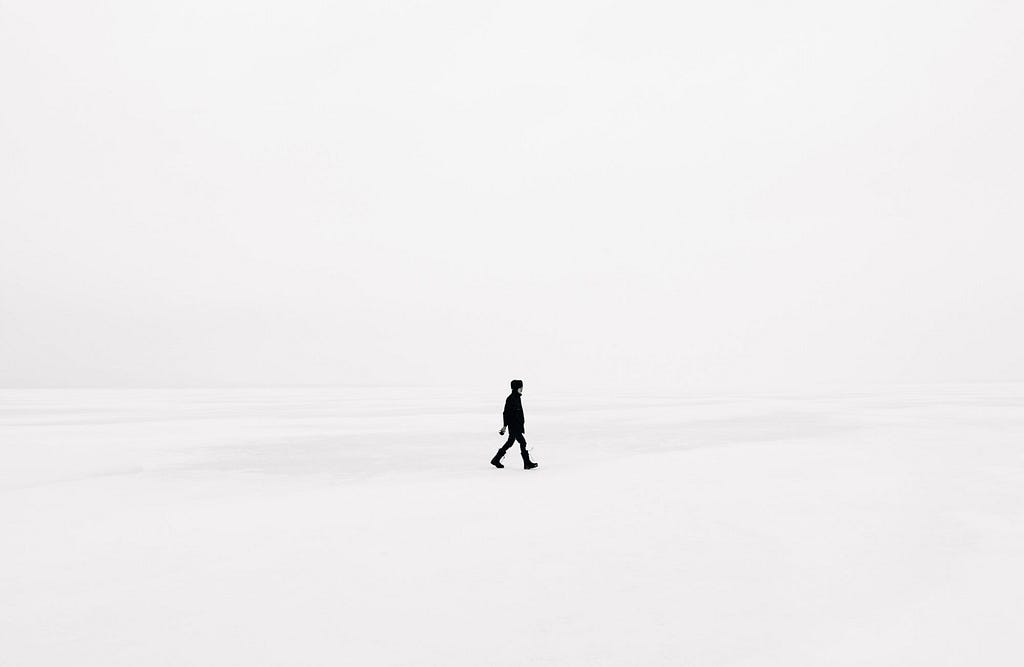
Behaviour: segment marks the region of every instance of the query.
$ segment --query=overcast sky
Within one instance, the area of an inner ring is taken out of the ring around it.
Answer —
[[[440,2],[153,0],[0,0],[0,386],[434,383],[491,386],[521,376],[532,387],[688,388],[827,382],[911,382],[1024,379],[1024,3],[1008,1],[708,2],[488,1]]]

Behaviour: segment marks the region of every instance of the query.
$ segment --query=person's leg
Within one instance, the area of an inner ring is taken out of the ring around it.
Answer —
[[[500,462],[502,458],[515,441],[515,433],[510,432],[506,443],[501,447],[493,458],[491,464],[497,467],[503,467]]]
[[[523,459],[525,469],[531,469],[537,467],[537,464],[531,461],[529,455],[527,448],[527,444],[524,435],[521,433],[517,433],[516,438],[520,445],[521,454]]]
[[[508,438],[506,442],[499,450],[500,455],[503,456],[512,446],[516,439],[516,433],[509,432]]]
[[[528,460],[527,444],[524,435],[521,433],[516,433],[514,438],[518,441],[520,448],[521,454],[525,464]]]

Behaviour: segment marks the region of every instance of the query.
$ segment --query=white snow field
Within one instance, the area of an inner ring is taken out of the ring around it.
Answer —
[[[502,389],[474,394],[430,389],[154,390],[0,390],[0,664],[5,666],[536,665],[1020,666],[1024,661],[1024,386],[1017,384],[919,386],[799,395],[617,396],[544,396],[526,384],[527,438],[540,469],[525,472],[514,447],[501,471],[487,465],[498,445]]]

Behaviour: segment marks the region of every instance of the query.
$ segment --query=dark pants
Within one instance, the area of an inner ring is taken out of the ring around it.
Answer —
[[[523,433],[509,430],[508,441],[499,449],[497,459],[500,460],[511,447],[515,441],[519,442],[521,453],[524,463],[529,462],[529,455],[527,451],[527,444],[525,439]]]

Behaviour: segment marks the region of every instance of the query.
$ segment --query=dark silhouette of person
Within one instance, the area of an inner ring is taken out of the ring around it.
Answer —
[[[502,458],[515,441],[519,442],[521,454],[524,462],[524,469],[529,470],[538,467],[537,463],[531,461],[524,436],[525,428],[525,421],[521,398],[524,383],[520,380],[511,380],[511,393],[506,399],[503,412],[503,425],[498,434],[503,436],[507,427],[509,431],[508,440],[498,451],[490,463],[499,469],[504,467],[501,463]]]

